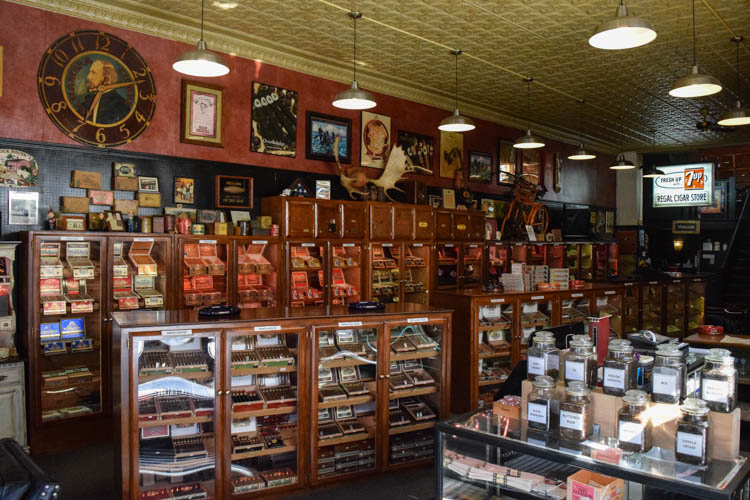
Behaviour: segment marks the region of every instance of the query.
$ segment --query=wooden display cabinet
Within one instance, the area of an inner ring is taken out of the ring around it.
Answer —
[[[341,305],[362,300],[364,283],[362,278],[365,256],[364,247],[360,243],[336,241],[330,241],[329,246],[328,262],[330,262],[330,277],[326,282],[331,284],[328,288],[329,299],[327,303],[334,305]]]
[[[127,235],[115,235],[107,237],[107,259],[109,271],[107,281],[107,320],[111,319],[111,313],[118,311],[145,309],[170,309],[172,297],[172,236],[160,236],[146,237]]]
[[[588,330],[589,319],[594,313],[595,300],[591,290],[569,290],[567,291],[561,291],[556,293],[560,303],[560,312],[556,324],[563,325],[575,323],[583,323],[586,331]]]
[[[328,268],[327,251],[328,246],[326,242],[302,241],[288,241],[286,245],[287,279],[287,303],[290,307],[299,308],[317,305],[323,305],[327,301],[326,287],[327,283],[326,276]]]
[[[479,242],[463,243],[450,243],[440,242],[435,244],[435,266],[434,276],[436,289],[454,289],[479,287],[482,285],[483,269],[484,264],[482,256],[484,252],[484,244]]]
[[[579,257],[580,267],[577,275],[578,279],[587,280],[594,280],[595,265],[594,244],[590,243],[582,243],[577,246],[579,246]]]
[[[508,245],[497,241],[487,242],[486,249],[487,254],[485,267],[487,274],[488,281],[497,284],[501,283],[502,274],[508,272],[509,266],[508,249]]]
[[[698,333],[698,327],[705,323],[705,309],[706,281],[705,277],[694,278],[686,279],[686,296],[687,302],[686,313],[687,319],[686,328],[687,326],[686,336]]]
[[[370,300],[387,303],[404,301],[423,304],[429,304],[431,267],[431,246],[427,243],[380,243],[372,242],[369,248],[370,259],[368,272],[369,280]]]
[[[518,299],[518,320],[517,338],[519,345],[519,351],[520,359],[525,359],[527,350],[531,344],[534,333],[554,325],[555,315],[555,294],[542,293],[540,292],[520,295]]]
[[[639,296],[641,288],[638,283],[630,282],[624,282],[623,299],[622,315],[623,337],[627,337],[628,334],[636,332],[640,329],[640,321]]]
[[[663,289],[661,281],[655,281],[642,282],[640,286],[641,322],[641,329],[648,330],[661,334],[663,333],[662,321],[664,317],[662,301],[663,297]]]
[[[281,254],[281,241],[275,237],[262,237],[235,237],[233,251],[235,258],[234,268],[236,271],[233,286],[237,306],[241,308],[270,308],[277,307],[284,302],[282,284],[280,277],[284,275],[283,270],[284,266]]]
[[[562,268],[566,267],[565,262],[565,245],[561,243],[551,243],[546,246],[546,251],[547,249],[545,264],[552,268]]]
[[[623,298],[624,289],[617,287],[606,287],[606,284],[601,284],[606,288],[601,288],[597,287],[594,291],[594,297],[597,316],[600,317],[610,316],[610,336],[614,335],[619,338],[624,338],[623,325],[623,310],[624,296]]]
[[[466,288],[477,287],[481,287],[484,274],[483,269],[483,259],[484,245],[480,242],[471,242],[469,243],[464,243],[461,248],[461,267],[462,273],[459,277],[461,287]]]
[[[565,245],[565,265],[569,270],[569,275],[571,280],[581,279],[579,270],[580,268],[580,244],[569,243]]]
[[[491,406],[498,389],[507,379],[516,363],[519,356],[517,352],[518,343],[514,341],[514,331],[515,317],[513,300],[506,302],[506,298],[502,297],[477,299],[472,306],[472,347],[469,352],[470,360],[469,365],[478,367],[472,371],[472,380],[475,376],[477,381],[470,382],[471,392],[471,406],[478,407]]]
[[[197,309],[206,306],[237,303],[232,284],[233,278],[236,274],[234,267],[233,246],[233,236],[208,236],[176,235],[177,254],[182,259],[178,266],[180,272],[175,272],[177,283],[177,307]]]
[[[682,338],[685,336],[686,328],[686,281],[682,279],[672,279],[664,283],[665,329],[666,336]]]

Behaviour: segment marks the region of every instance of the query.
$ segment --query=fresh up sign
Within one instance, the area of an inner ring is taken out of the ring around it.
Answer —
[[[656,167],[667,175],[654,178],[653,189],[653,207],[705,206],[712,204],[713,182],[713,164],[707,163],[676,166]]]

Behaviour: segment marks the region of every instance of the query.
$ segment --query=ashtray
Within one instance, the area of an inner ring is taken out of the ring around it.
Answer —
[[[198,311],[199,316],[210,317],[223,317],[232,316],[236,315],[240,313],[240,309],[236,306],[222,305],[217,305],[213,306],[201,307]]]
[[[380,302],[364,301],[357,302],[352,302],[347,305],[350,310],[366,311],[385,310],[385,304]]]

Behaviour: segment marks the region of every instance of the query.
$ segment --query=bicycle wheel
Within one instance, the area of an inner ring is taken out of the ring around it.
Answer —
[[[549,227],[549,222],[550,218],[548,209],[543,203],[536,203],[530,212],[526,223],[532,225],[536,233],[546,233]]]

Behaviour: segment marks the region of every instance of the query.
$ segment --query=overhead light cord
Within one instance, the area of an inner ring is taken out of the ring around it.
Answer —
[[[201,0],[201,34],[200,39],[204,41],[204,0]]]
[[[353,11],[351,14],[353,18],[354,26],[354,32],[353,55],[353,78],[356,82],[356,69],[357,47],[357,20],[358,16]]]
[[[693,42],[693,66],[697,66],[696,47],[696,33],[695,10],[695,0],[692,0],[692,20]]]
[[[459,86],[458,79],[458,57],[461,52],[460,50],[456,50],[455,53],[455,99],[456,109],[458,109],[458,84]]]

